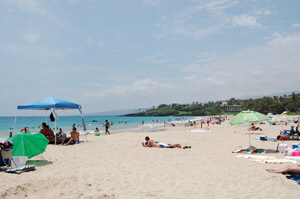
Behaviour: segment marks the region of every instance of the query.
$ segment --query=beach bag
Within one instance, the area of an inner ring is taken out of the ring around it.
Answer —
[[[51,111],[50,117],[50,121],[54,122],[55,120],[55,118],[52,112]]]

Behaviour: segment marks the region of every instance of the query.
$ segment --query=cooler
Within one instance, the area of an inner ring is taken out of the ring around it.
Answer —
[[[279,144],[278,149],[279,152],[282,153],[288,148],[288,145],[286,144]]]
[[[260,138],[260,140],[265,141],[267,141],[267,136],[265,135],[261,135]]]
[[[300,148],[299,147],[299,143],[293,143],[292,145],[292,149]]]
[[[11,165],[12,168],[16,168],[20,167],[25,166],[26,162],[28,158],[27,156],[12,156]]]

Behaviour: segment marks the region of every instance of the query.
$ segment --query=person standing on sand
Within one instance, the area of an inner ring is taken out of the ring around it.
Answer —
[[[110,122],[109,124],[108,120],[105,120],[106,123],[104,124],[105,130],[105,134],[107,134],[105,135],[110,134],[109,130],[108,130],[110,126]]]

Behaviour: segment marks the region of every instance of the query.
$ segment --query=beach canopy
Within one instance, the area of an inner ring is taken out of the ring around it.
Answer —
[[[60,99],[51,97],[49,98],[48,98],[40,100],[26,104],[22,105],[18,105],[17,109],[25,109],[44,110],[49,110],[52,108],[57,110],[60,109],[60,110],[67,109],[81,109],[81,105],[67,101]]]
[[[84,132],[85,131],[87,130],[84,120],[81,108],[82,108],[81,105],[71,102],[56,98],[51,97],[49,98],[48,98],[40,100],[26,104],[17,106],[17,109],[28,110],[51,110],[56,116],[55,110],[74,109],[78,109],[81,115],[83,127]],[[55,123],[55,129],[57,129],[56,126],[56,120],[58,119],[54,119]],[[17,116],[15,118],[14,127],[15,129],[16,120]]]

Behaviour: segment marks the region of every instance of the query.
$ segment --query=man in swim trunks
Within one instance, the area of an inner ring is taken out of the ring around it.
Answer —
[[[148,136],[146,137],[145,138],[146,142],[142,142],[142,146],[147,147],[152,147],[167,148],[182,148],[180,144],[167,144],[160,142],[156,142],[153,140],[151,140]]]
[[[70,140],[64,145],[66,146],[71,143],[75,143],[78,142],[79,144],[79,135],[80,135],[76,128],[73,128],[71,132],[70,131],[71,136]]]
[[[109,124],[108,120],[105,120],[105,125],[104,123],[105,130],[105,134],[107,134],[105,135],[110,134],[109,130],[108,130],[110,126],[110,122]]]

